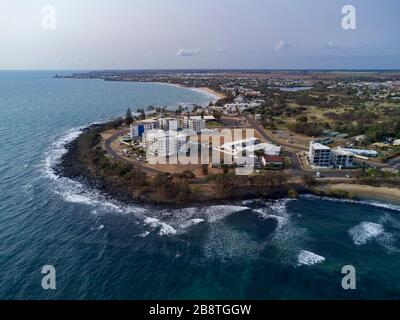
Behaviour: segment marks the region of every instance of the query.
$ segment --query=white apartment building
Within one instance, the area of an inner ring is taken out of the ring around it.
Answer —
[[[159,157],[165,158],[177,154],[178,150],[177,140],[177,136],[176,135],[167,133],[163,135],[158,138],[155,146],[156,150],[155,154]]]
[[[206,120],[202,119],[194,119],[186,117],[184,119],[184,128],[190,130],[191,130],[199,134],[202,130],[206,128]]]
[[[331,148],[328,147],[319,143],[313,141],[311,142],[310,143],[309,153],[310,163],[311,165],[317,167],[330,167],[331,165]]]
[[[143,147],[152,155],[160,157],[167,157],[175,155],[185,147],[189,140],[192,135],[194,135],[189,132],[165,131],[161,130],[154,130],[144,135],[143,140]]]
[[[158,120],[156,119],[146,119],[148,120],[143,120],[137,123],[133,124],[131,124],[130,129],[131,134],[132,138],[137,137],[141,137],[145,135],[147,133],[158,128]]]
[[[159,126],[159,128],[165,131],[171,130],[172,131],[177,131],[180,127],[180,120],[179,120],[175,118],[162,118],[158,120]]]
[[[147,149],[148,149],[157,143],[158,139],[166,134],[163,130],[159,129],[161,130],[152,130],[143,135],[143,139],[142,143],[144,148]]]
[[[351,153],[340,150],[334,149],[331,153],[331,163],[334,167],[341,168],[351,168],[353,167],[353,163],[354,157]]]

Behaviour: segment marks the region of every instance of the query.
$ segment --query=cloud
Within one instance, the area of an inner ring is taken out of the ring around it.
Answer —
[[[281,40],[281,42],[280,40],[276,46],[275,45],[275,50],[278,51],[286,51],[291,49],[292,48],[290,44],[283,40]]]
[[[336,42],[330,41],[328,43],[324,45],[324,48],[327,49],[340,49],[340,46],[335,43]]]
[[[216,49],[217,53],[223,54],[227,54],[230,52],[226,49],[220,48],[218,48]]]
[[[196,56],[200,54],[200,49],[189,49],[181,48],[181,50],[180,48],[176,54],[176,56],[183,56],[187,57],[192,56]]]

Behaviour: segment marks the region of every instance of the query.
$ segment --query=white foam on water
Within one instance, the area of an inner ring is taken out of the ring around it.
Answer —
[[[386,232],[384,227],[382,224],[367,222],[363,222],[358,225],[354,227],[349,230],[349,235],[352,237],[354,244],[358,246],[365,245],[369,242],[374,241],[384,248],[390,252],[398,252],[400,251],[395,245],[397,239],[392,233]]]
[[[101,224],[101,225],[97,227],[93,227],[92,226],[91,231],[99,231],[104,229],[104,225]]]
[[[395,236],[394,235],[390,233],[384,232],[384,233],[377,237],[376,242],[383,247],[388,251],[393,253],[396,252],[400,252],[399,248],[396,247],[395,244],[397,240]]]
[[[303,250],[299,252],[298,259],[298,266],[303,265],[312,266],[310,265],[320,264],[326,261],[325,257],[321,256],[309,251]]]
[[[55,173],[54,168],[60,161],[63,155],[67,152],[66,145],[71,142],[77,138],[82,134],[84,129],[89,126],[84,126],[77,128],[73,128],[67,131],[66,135],[61,138],[53,143],[49,152],[48,152],[44,161],[44,166],[43,170],[46,176],[53,180],[61,178]]]
[[[172,226],[164,222],[161,222],[159,219],[147,217],[144,221],[144,223],[148,225],[154,229],[160,228],[159,233],[158,233],[160,236],[175,235],[177,232]]]
[[[349,234],[352,238],[355,245],[359,245],[358,246],[367,244],[367,242],[372,240],[376,238],[384,233],[384,229],[383,225],[375,223],[367,222],[363,222],[358,225],[354,227],[349,230]]]
[[[287,211],[287,204],[291,201],[295,201],[292,199],[283,199],[279,200],[276,200],[267,204],[267,207],[257,208],[252,210],[261,218],[264,219],[273,219],[277,221],[278,223],[277,230],[280,230],[285,224],[289,223],[289,215]]]
[[[23,185],[21,189],[22,189],[23,192],[27,194],[31,194],[32,193],[34,188],[32,184],[30,183],[26,183],[28,184]]]
[[[375,201],[366,201],[347,199],[341,199],[322,196],[324,197],[322,197],[314,195],[309,194],[307,195],[303,195],[300,197],[311,199],[317,199],[326,201],[339,202],[345,203],[362,205],[371,206],[377,208],[387,209],[392,211],[399,212],[400,212],[400,205],[390,204],[391,203],[386,203]]]
[[[240,212],[243,211],[248,210],[251,208],[242,206],[224,205],[218,205],[216,206],[212,206],[205,209],[204,215],[207,221],[207,222],[212,223],[219,221],[234,213]]]
[[[256,203],[257,202],[262,200],[260,199],[251,199],[247,200],[244,200],[240,203],[245,206],[246,206],[250,204]]]
[[[180,225],[180,228],[184,230],[189,228],[193,226],[201,223],[205,221],[204,219],[192,219],[190,220],[189,220],[185,222]]]
[[[257,258],[264,248],[266,243],[262,242],[258,242],[252,239],[246,232],[237,230],[221,222],[216,223],[211,225],[211,229],[207,232],[204,244],[203,251],[205,259],[217,259],[225,262],[238,259],[253,259]]]
[[[139,219],[144,220],[147,209],[139,206],[130,205],[128,206],[122,204],[116,201],[111,200],[96,189],[88,187],[77,181],[57,175],[55,168],[60,162],[63,156],[67,151],[66,145],[71,142],[79,136],[87,126],[82,127],[69,130],[65,136],[53,143],[50,150],[46,155],[42,169],[42,171],[46,177],[53,181],[54,185],[54,192],[62,197],[67,202],[86,205],[95,207],[90,213],[97,215],[104,212],[111,212],[121,214],[133,214]],[[165,234],[174,232],[166,226],[161,226],[162,228],[161,232]]]
[[[146,231],[141,234],[137,236],[143,238],[144,238],[148,236],[150,233],[149,231]]]
[[[379,223],[386,225],[396,229],[400,229],[400,220],[398,216],[390,214],[385,213],[381,218],[380,216]]]
[[[209,91],[205,90],[201,88],[195,88],[189,87],[191,88],[186,88],[188,89],[195,92],[200,93],[205,96],[206,96],[212,100],[214,102],[218,101],[220,98],[220,96]]]
[[[295,199],[279,199],[281,200],[267,201],[265,207],[255,209],[254,212],[263,219],[273,219],[277,221],[277,226],[268,241],[269,244],[277,248],[277,258],[283,263],[292,265],[297,263],[297,255],[307,243],[308,239],[308,233],[307,229],[300,227],[291,219],[291,215],[288,211],[288,207],[287,206],[289,202],[296,201]],[[296,261],[292,261],[295,257]]]

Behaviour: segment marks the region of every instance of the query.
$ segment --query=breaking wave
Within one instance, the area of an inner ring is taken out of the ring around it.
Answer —
[[[352,238],[355,245],[365,245],[367,242],[372,240],[376,238],[380,235],[384,233],[384,229],[383,225],[369,222],[363,222],[358,225],[354,227],[349,230],[349,234]]]
[[[325,262],[325,257],[321,256],[309,251],[303,250],[299,253],[298,258],[298,266],[302,265],[306,265],[308,266],[318,264]]]
[[[395,252],[399,251],[398,250],[395,245],[396,241],[396,237],[392,234],[388,232],[386,232],[384,226],[381,224],[369,222],[363,222],[358,225],[354,227],[349,230],[349,234],[351,237],[355,245],[359,246],[366,245],[367,243],[375,240],[377,243],[389,251]]]
[[[43,172],[46,177],[53,181],[54,185],[54,192],[59,195],[67,202],[94,206],[97,214],[97,209],[120,214],[132,214],[142,222],[142,226],[146,229],[138,236],[146,237],[152,230],[158,230],[158,235],[163,236],[169,236],[179,234],[185,232],[192,227],[203,222],[214,223],[221,220],[234,213],[250,209],[247,207],[230,205],[225,207],[225,205],[196,208],[153,210],[142,206],[124,205],[109,198],[97,190],[89,187],[77,181],[64,177],[58,175],[56,168],[67,151],[67,145],[82,134],[84,130],[90,125],[69,130],[64,136],[52,144],[50,149],[46,154],[43,167]]]
[[[385,209],[397,212],[400,212],[400,205],[390,204],[391,203],[386,203],[375,201],[366,201],[358,200],[344,199],[340,199],[322,196],[323,197],[309,194],[308,195],[304,195],[300,196],[303,198],[310,199],[316,199],[320,200],[337,202],[354,204],[370,206],[377,208]]]

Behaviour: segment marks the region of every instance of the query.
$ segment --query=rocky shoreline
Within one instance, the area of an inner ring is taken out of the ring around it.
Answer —
[[[120,127],[123,122],[122,118],[105,123],[92,125],[82,130],[81,134],[74,140],[65,145],[66,152],[62,157],[59,163],[54,169],[57,175],[75,180],[90,188],[98,191],[108,198],[127,205],[145,205],[178,208],[190,206],[218,205],[229,204],[233,201],[260,199],[273,200],[285,198],[296,198],[302,194],[312,194],[317,196],[341,199],[361,199],[360,194],[356,189],[364,186],[361,185],[348,185],[344,187],[340,185],[310,185],[306,183],[290,183],[286,180],[271,186],[270,181],[274,179],[273,175],[255,178],[234,176],[229,180],[229,175],[220,175],[222,182],[209,182],[208,190],[198,191],[189,181],[178,179],[172,175],[166,174],[161,174],[155,178],[148,177],[138,168],[108,158],[101,146],[101,132]],[[379,197],[381,187],[368,192],[375,194]],[[168,184],[164,189],[163,184]]]
[[[58,175],[72,179],[97,190],[106,196],[125,204],[158,205],[176,207],[182,207],[186,205],[197,206],[229,203],[233,200],[266,199],[277,199],[291,197],[296,197],[300,194],[309,193],[310,189],[304,186],[285,183],[269,186],[255,182],[251,186],[247,181],[245,185],[228,181],[226,186],[224,182],[210,182],[210,190],[215,192],[204,192],[196,190],[191,186],[190,181],[182,181],[166,174],[155,178],[149,178],[137,168],[130,165],[125,168],[125,164],[109,159],[100,146],[101,142],[100,133],[111,128],[115,128],[121,125],[123,120],[119,119],[107,123],[92,125],[84,129],[81,135],[76,139],[68,143],[65,147],[67,151],[62,157],[60,162],[55,170]],[[170,187],[168,189],[176,189],[176,193],[165,190],[154,181],[163,178]],[[220,180],[229,180],[227,175]],[[124,169],[126,173],[121,173]]]

